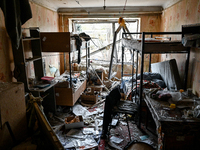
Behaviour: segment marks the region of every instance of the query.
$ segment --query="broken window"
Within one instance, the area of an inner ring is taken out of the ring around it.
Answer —
[[[111,54],[112,50],[113,38],[114,33],[117,29],[119,27],[118,20],[119,19],[72,19],[73,32],[79,34],[83,32],[87,34],[91,37],[91,40],[89,44],[90,48],[90,60],[94,62],[94,61],[98,62],[100,61],[109,64],[110,62]],[[117,33],[116,43],[116,47],[114,55],[114,63],[120,63],[121,61],[121,40],[123,31],[122,28],[118,34]],[[133,19],[135,18],[129,19],[123,19],[126,21],[126,25],[130,32],[139,32],[139,19]],[[124,58],[124,62],[131,62],[131,58],[130,51],[126,50],[125,53]],[[80,55],[84,58],[86,55],[86,51],[82,51]]]

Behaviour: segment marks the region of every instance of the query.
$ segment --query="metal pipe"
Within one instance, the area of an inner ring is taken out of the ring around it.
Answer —
[[[111,59],[110,58],[109,73],[108,73],[108,79],[110,79],[112,72],[113,55],[114,55],[114,50],[115,50],[116,36],[117,36],[117,33],[119,33],[116,30],[114,35],[114,39],[113,39],[113,46],[112,46]],[[119,26],[120,27],[120,26]],[[118,29],[119,29],[119,28]],[[121,29],[121,28],[120,28]]]
[[[87,79],[88,71],[88,50],[87,43],[88,45],[87,40],[85,44],[86,50],[86,77]]]
[[[69,64],[70,76],[70,88],[72,88],[72,77],[71,72],[72,74],[71,67],[71,52],[69,52]]]
[[[124,62],[123,64],[124,60],[124,47],[122,45],[122,59],[121,72],[121,84],[123,81],[123,68]]]
[[[182,34],[182,32],[145,32],[145,36],[146,35],[150,35],[148,34],[152,35],[150,34],[155,35],[153,34],[157,35],[161,34],[159,35],[164,34]],[[131,32],[129,33],[122,33],[125,34],[143,34],[144,32]]]
[[[136,65],[136,92],[135,97],[136,99],[137,89],[137,83],[138,71],[138,53],[140,52],[136,51],[137,52],[137,56],[136,61],[137,62]]]
[[[190,52],[190,48],[188,48],[187,59],[186,58],[185,70],[184,83],[184,90],[188,89],[187,88],[187,84],[188,72],[189,64]]]
[[[151,72],[151,52],[149,55],[149,72]]]
[[[140,89],[139,94],[140,92],[139,97],[140,97],[139,108],[139,128],[141,128],[141,119],[142,115],[141,117],[142,105],[142,96],[143,90],[142,92],[143,88],[143,75],[144,61],[144,49],[145,43],[144,45],[145,41],[145,32],[143,32],[142,35],[142,43],[141,47],[142,45],[141,50],[142,48],[141,55],[141,64],[140,79]]]
[[[132,62],[132,84],[131,91],[133,91],[133,81],[134,69],[134,49],[133,49]],[[131,96],[132,98],[132,93]]]

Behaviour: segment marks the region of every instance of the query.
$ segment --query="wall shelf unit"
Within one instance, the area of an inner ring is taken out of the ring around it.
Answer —
[[[70,32],[42,32],[40,33],[41,41],[42,52],[63,52],[64,54],[67,53],[69,54],[69,63],[68,61],[69,67],[69,86],[61,86],[57,85],[55,86],[56,104],[58,105],[69,106],[73,106],[80,96],[82,92],[86,89],[86,78],[83,80],[77,88],[74,88],[72,84],[72,65],[71,67],[72,62],[71,57],[71,53],[76,51],[77,49],[74,40],[71,39]],[[88,53],[88,51],[89,49],[87,44],[89,43],[85,42],[86,56]],[[87,73],[87,60],[86,62],[86,75]],[[68,76],[65,73],[60,76]],[[87,57],[86,60],[88,59]]]
[[[33,85],[29,84],[29,82],[30,74],[37,79],[38,83],[43,84],[41,80],[41,79],[44,75],[43,64],[42,53],[40,39],[40,31],[38,27],[33,27],[31,28],[26,28],[22,29],[28,36],[21,39],[19,50],[14,47],[13,48],[13,52],[15,67],[15,78],[16,78],[18,82],[23,82],[24,84],[26,94],[27,93],[31,92],[35,97],[41,96],[42,97],[46,97],[43,100],[44,112],[46,113],[51,112],[55,112],[56,110],[55,98],[54,91],[54,87],[55,83],[50,84],[48,87],[42,89],[34,87],[37,85]],[[31,69],[32,73],[30,73],[28,66],[30,67],[31,65]]]

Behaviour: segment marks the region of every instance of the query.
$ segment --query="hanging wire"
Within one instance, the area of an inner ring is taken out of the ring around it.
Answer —
[[[75,0],[77,3],[78,4],[89,14],[91,13],[85,9],[80,3],[78,0]]]
[[[127,2],[127,0],[125,2],[125,4],[123,9],[122,16],[123,16],[126,6]]]
[[[105,4],[105,0],[104,1],[104,7],[103,5],[104,11],[106,7]]]

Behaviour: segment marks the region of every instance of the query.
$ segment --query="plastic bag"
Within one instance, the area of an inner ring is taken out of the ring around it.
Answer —
[[[200,105],[198,105],[194,108],[193,115],[195,118],[200,118]]]

